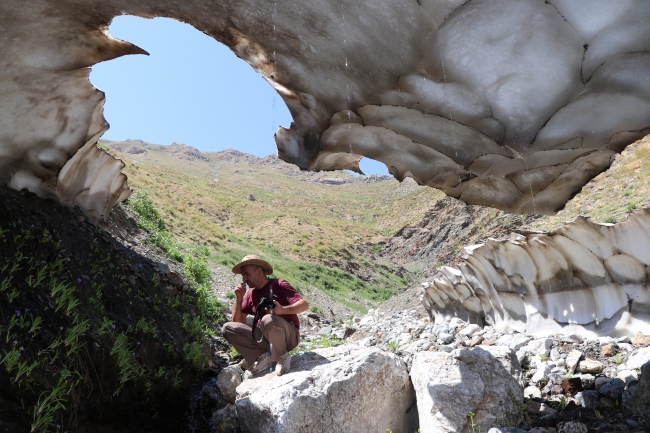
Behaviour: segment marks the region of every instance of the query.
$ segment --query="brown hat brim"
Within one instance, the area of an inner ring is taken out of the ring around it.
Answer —
[[[255,265],[261,267],[265,275],[269,275],[273,274],[273,269],[271,265],[267,261],[260,259],[248,259],[250,260],[245,260],[239,263],[232,268],[232,272],[236,274],[242,274],[241,268],[248,265]]]

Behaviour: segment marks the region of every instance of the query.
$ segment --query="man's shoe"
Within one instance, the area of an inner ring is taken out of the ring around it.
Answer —
[[[276,372],[278,375],[282,375],[286,373],[290,370],[291,356],[289,353],[285,353],[285,354],[279,357],[277,361],[276,368]]]
[[[254,375],[264,370],[269,368],[272,364],[271,353],[265,352],[260,356],[252,368],[251,373]]]

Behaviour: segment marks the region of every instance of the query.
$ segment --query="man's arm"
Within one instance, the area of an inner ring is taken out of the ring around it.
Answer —
[[[297,314],[301,313],[308,310],[309,306],[307,302],[303,298],[287,306],[283,306],[279,304],[277,300],[274,300],[275,306],[276,307],[272,310],[272,314],[280,315]]]
[[[239,284],[234,291],[236,296],[234,304],[232,310],[232,322],[241,322],[243,323],[246,318],[247,314],[242,311],[242,304],[244,296],[246,292],[246,288],[245,284]]]

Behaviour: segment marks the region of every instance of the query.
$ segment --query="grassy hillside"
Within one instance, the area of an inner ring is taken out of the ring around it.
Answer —
[[[563,210],[552,216],[542,216],[529,225],[529,228],[537,230],[551,230],[556,228],[564,222],[573,220],[579,215],[587,216],[600,223],[615,223],[626,219],[628,214],[637,209],[650,206],[650,135],[629,146],[616,160],[608,171],[600,174],[586,185],[573,199],[569,201]]]
[[[419,187],[412,182],[400,183],[391,178],[375,176],[358,176],[344,172],[313,173],[305,172],[272,156],[260,158],[233,150],[202,153],[183,145],[160,146],[134,140],[126,142],[104,142],[103,147],[126,163],[124,171],[129,178],[129,185],[137,191],[144,191],[161,214],[171,235],[186,248],[201,246],[207,247],[209,262],[230,268],[246,254],[255,253],[271,261],[278,277],[285,278],[297,287],[319,289],[335,300],[357,311],[364,311],[375,303],[386,299],[406,285],[409,275],[376,254],[386,240],[402,226],[419,221],[431,204],[444,195],[436,190]]]

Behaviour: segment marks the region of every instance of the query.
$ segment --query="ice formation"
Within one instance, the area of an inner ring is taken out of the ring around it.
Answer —
[[[484,244],[466,247],[463,256],[464,261],[458,268],[442,267],[431,283],[424,283],[421,299],[432,319],[438,322],[457,317],[482,325],[489,324],[505,329],[534,334],[538,332],[546,333],[553,330],[565,333],[631,335],[639,331],[650,333],[650,291],[648,273],[650,262],[650,208],[632,213],[624,222],[616,224],[597,224],[581,217],[550,233],[524,233],[514,240],[503,241],[489,240]]]
[[[280,158],[310,170],[356,169],[363,155],[384,162],[397,179],[409,177],[467,202],[517,212],[551,213],[563,206],[588,180],[609,166],[614,155],[650,130],[650,1],[642,0],[380,0],[365,2],[345,0],[214,1],[200,0],[31,0],[0,3],[0,182],[78,205],[98,222],[106,218],[110,206],[129,195],[124,176],[119,173],[120,164],[93,146],[107,126],[102,114],[103,94],[88,83],[88,67],[98,62],[145,51],[108,35],[107,26],[115,16],[127,14],[145,17],[166,16],[185,22],[221,41],[264,76],[285,101],[294,119],[290,128],[277,130],[276,139]]]

